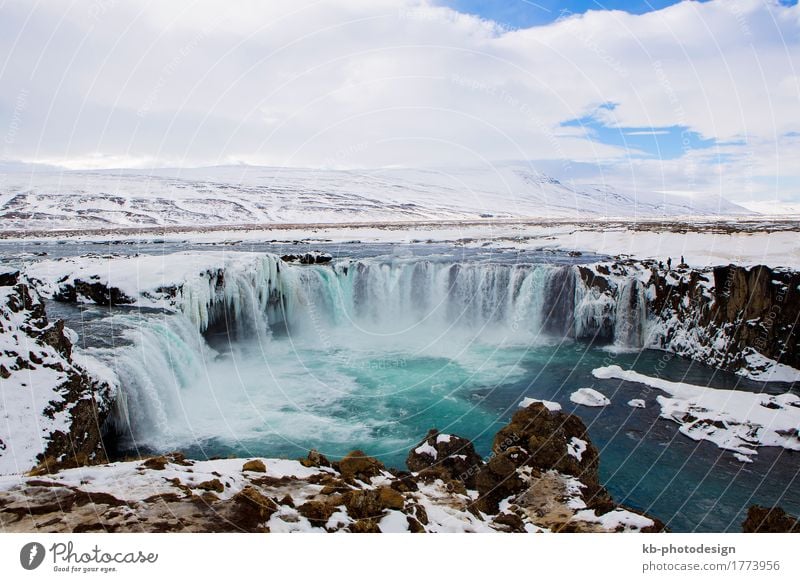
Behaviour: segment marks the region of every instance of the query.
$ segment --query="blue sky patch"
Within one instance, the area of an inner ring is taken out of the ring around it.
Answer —
[[[613,111],[615,104],[607,103],[598,107],[596,111],[586,116],[561,123],[561,127],[579,127],[586,130],[588,138],[599,143],[626,148],[631,157],[645,157],[665,160],[679,158],[689,151],[710,148],[718,144],[715,139],[704,139],[697,133],[684,126],[676,125],[664,127],[621,127],[609,126],[604,119],[604,112]]]
[[[680,0],[636,0],[632,1],[612,0],[569,0],[565,1],[543,0],[440,0],[441,4],[462,12],[476,15],[499,23],[510,28],[524,28],[551,23],[556,20],[563,14],[582,14],[589,10],[621,10],[634,14],[640,14],[664,8],[677,3]],[[798,0],[781,0],[782,5],[795,5]]]

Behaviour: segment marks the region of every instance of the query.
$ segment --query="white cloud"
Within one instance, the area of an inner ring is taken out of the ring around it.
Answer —
[[[246,163],[348,167],[477,163],[487,160],[532,158],[553,169],[648,189],[721,193],[735,199],[790,198],[800,173],[795,132],[800,132],[800,8],[761,0],[721,0],[705,3],[686,2],[641,16],[617,11],[594,11],[546,26],[510,31],[484,20],[414,0],[275,1],[191,2],[187,0],[143,3],[124,0],[54,0],[40,4],[10,0],[0,6],[0,125],[4,158],[82,166],[115,165]],[[560,124],[596,111],[603,103],[615,103],[614,110],[600,110],[609,126],[654,129],[677,125],[729,144],[710,150],[686,151],[679,160],[642,159],[642,153],[592,141],[589,130]]]

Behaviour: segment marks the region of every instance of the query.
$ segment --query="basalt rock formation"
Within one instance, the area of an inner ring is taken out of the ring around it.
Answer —
[[[800,369],[800,273],[783,269],[774,269],[764,266],[747,267],[731,265],[696,270],[683,264],[671,268],[657,261],[620,261],[615,263],[578,268],[579,275],[586,288],[597,297],[608,297],[607,302],[595,301],[597,305],[605,306],[609,311],[604,318],[601,307],[591,314],[595,325],[588,325],[590,334],[610,340],[614,335],[612,305],[619,311],[623,290],[628,290],[624,308],[633,313],[640,302],[647,319],[647,330],[641,346],[661,349],[698,360],[713,366],[759,377],[775,362]],[[632,277],[637,279],[632,292],[620,283]]]
[[[4,407],[8,410],[0,434],[0,466],[10,471],[27,471],[37,464],[42,472],[107,461],[102,439],[102,426],[111,408],[111,386],[94,378],[73,359],[72,344],[62,321],[50,322],[45,312],[44,302],[19,273],[0,273],[0,374]]]

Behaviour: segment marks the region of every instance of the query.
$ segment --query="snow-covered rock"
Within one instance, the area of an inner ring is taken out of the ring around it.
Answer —
[[[17,273],[1,273],[0,278],[0,425],[0,474],[29,472],[36,465],[52,469],[62,466],[71,466],[106,460],[100,429],[110,409],[114,389],[112,385],[90,375],[87,370],[99,371],[104,366],[84,355],[74,355],[71,341],[61,321],[53,322],[48,321],[43,302],[25,279]]]
[[[562,408],[560,404],[556,402],[525,397],[519,404],[519,407],[526,408],[533,404],[538,403],[542,404],[549,410],[554,412],[556,411],[560,411]]]

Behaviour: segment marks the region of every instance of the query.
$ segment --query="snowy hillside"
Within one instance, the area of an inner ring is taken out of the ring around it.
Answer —
[[[7,229],[28,229],[148,225],[207,225],[265,223],[332,223],[492,218],[568,218],[741,214],[750,212],[721,198],[694,198],[642,192],[625,192],[606,185],[569,185],[539,173],[524,163],[508,163],[493,167],[414,170],[402,169],[351,171],[267,168],[240,166],[188,169],[95,171],[91,172],[41,170],[0,173],[0,215]]]

